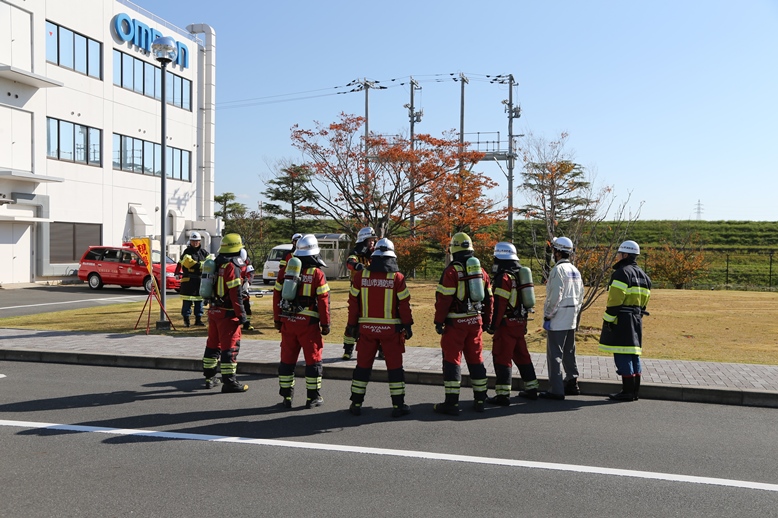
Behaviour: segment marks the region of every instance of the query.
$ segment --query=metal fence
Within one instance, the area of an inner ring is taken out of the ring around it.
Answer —
[[[775,291],[778,286],[778,271],[774,266],[774,251],[715,250],[705,250],[707,269],[699,273],[692,282],[685,286],[686,289],[728,289],[746,291]],[[639,257],[639,265],[651,276],[651,252],[650,249],[644,254]],[[652,278],[655,287],[670,288],[675,287],[659,278]]]

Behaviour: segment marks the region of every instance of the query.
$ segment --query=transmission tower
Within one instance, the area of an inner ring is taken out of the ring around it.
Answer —
[[[698,198],[698,202],[695,205],[695,211],[697,221],[701,220],[702,214],[704,210],[700,200]]]

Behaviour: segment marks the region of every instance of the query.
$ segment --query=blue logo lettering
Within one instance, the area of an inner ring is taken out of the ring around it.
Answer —
[[[125,13],[120,13],[114,17],[113,24],[114,31],[119,39],[124,42],[130,42],[135,46],[150,54],[152,44],[156,39],[162,35],[158,30],[151,28],[147,25],[139,20],[133,19]],[[188,47],[180,41],[176,41],[177,51],[177,57],[174,64],[185,68],[189,68],[189,56]]]

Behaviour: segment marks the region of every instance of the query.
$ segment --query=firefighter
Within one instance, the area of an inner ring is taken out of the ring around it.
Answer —
[[[206,381],[206,388],[210,388],[219,383],[215,373],[221,360],[222,393],[246,392],[249,386],[238,382],[236,378],[237,358],[240,348],[241,326],[247,321],[243,305],[241,272],[245,265],[240,256],[242,241],[240,234],[230,233],[223,237],[215,262],[216,269],[212,297],[208,314],[208,336],[203,361],[203,368]]]
[[[532,284],[524,285],[520,282],[519,273],[521,267],[514,244],[500,241],[494,248],[494,277],[492,285],[494,297],[493,314],[487,332],[494,335],[492,352],[494,367],[496,375],[495,396],[487,399],[488,403],[503,406],[510,406],[509,398],[512,384],[512,360],[517,366],[525,388],[519,392],[519,396],[534,400],[538,399],[539,384],[526,343],[528,309],[522,305],[521,289],[532,289]]]
[[[286,269],[280,270],[274,289],[273,302],[274,325],[281,333],[281,356],[278,369],[280,389],[279,393],[283,399],[282,404],[283,408],[291,408],[295,382],[294,371],[301,348],[305,359],[305,373],[307,396],[305,408],[319,407],[323,402],[321,395],[323,336],[330,333],[330,315],[329,288],[324,272],[320,269],[326,265],[319,256],[320,250],[317,239],[311,233],[299,238],[294,255],[301,263],[300,275],[293,293],[293,300],[283,299],[284,283],[293,281],[292,277],[286,279]]]
[[[284,257],[279,263],[279,269],[284,269],[288,261],[293,255],[296,249],[296,245],[298,241],[303,235],[299,233],[294,233],[291,239],[292,248]]]
[[[183,301],[181,313],[183,317],[185,327],[190,327],[190,316],[194,304],[195,326],[205,326],[202,320],[203,310],[203,299],[199,296],[202,264],[208,256],[208,252],[201,247],[201,235],[194,231],[190,235],[189,244],[185,249],[181,259],[176,266],[175,275],[182,274],[180,286],[180,297]]]
[[[377,237],[372,227],[364,227],[358,232],[355,247],[347,258],[346,266],[349,271],[352,286],[356,275],[370,264],[371,260],[371,255],[374,249],[374,245]],[[344,352],[342,356],[343,361],[351,359],[353,354],[356,338],[349,335],[347,330],[344,334],[343,338]],[[379,348],[379,360],[381,357],[381,353]]]
[[[642,351],[642,317],[649,314],[646,309],[650,296],[651,279],[637,264],[636,260],[641,251],[636,241],[626,240],[618,248],[616,263],[608,285],[608,296],[599,346],[599,350],[613,354],[618,373],[622,378],[622,390],[618,393],[610,395],[610,399],[618,401],[634,401],[639,399],[639,392],[642,369],[640,359]]]
[[[255,270],[252,264],[250,264],[250,259],[247,259],[247,264],[242,276],[243,278],[242,291],[244,311],[245,311],[248,320],[243,324],[242,329],[245,331],[255,331],[250,321],[250,318],[252,314],[251,305],[251,286],[253,282],[254,274]]]
[[[461,380],[460,360],[463,353],[469,370],[474,396],[474,409],[478,412],[484,412],[484,402],[487,397],[487,376],[482,357],[483,345],[481,332],[491,324],[492,304],[492,296],[489,278],[485,270],[479,266],[471,273],[467,272],[468,262],[477,262],[470,237],[466,234],[459,232],[452,237],[449,248],[454,260],[444,269],[436,290],[435,314],[434,321],[436,331],[441,337],[441,346],[443,354],[443,373],[445,393],[445,402],[433,406],[434,412],[450,415],[458,415]]]
[[[410,408],[405,402],[405,379],[403,365],[404,342],[412,337],[412,315],[410,305],[410,296],[403,274],[399,272],[394,245],[389,239],[383,238],[376,243],[369,266],[355,273],[349,293],[347,335],[357,339],[357,364],[352,375],[350,413],[360,415],[377,350],[380,344],[384,352],[392,406],[392,418],[410,414]]]

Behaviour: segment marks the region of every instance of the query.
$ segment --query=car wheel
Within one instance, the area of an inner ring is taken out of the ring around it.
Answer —
[[[143,285],[145,290],[147,294],[152,292],[153,287],[153,283],[152,278],[149,276],[145,278]]]
[[[95,290],[100,289],[104,286],[101,277],[96,273],[91,273],[88,278],[88,284],[90,288]]]

